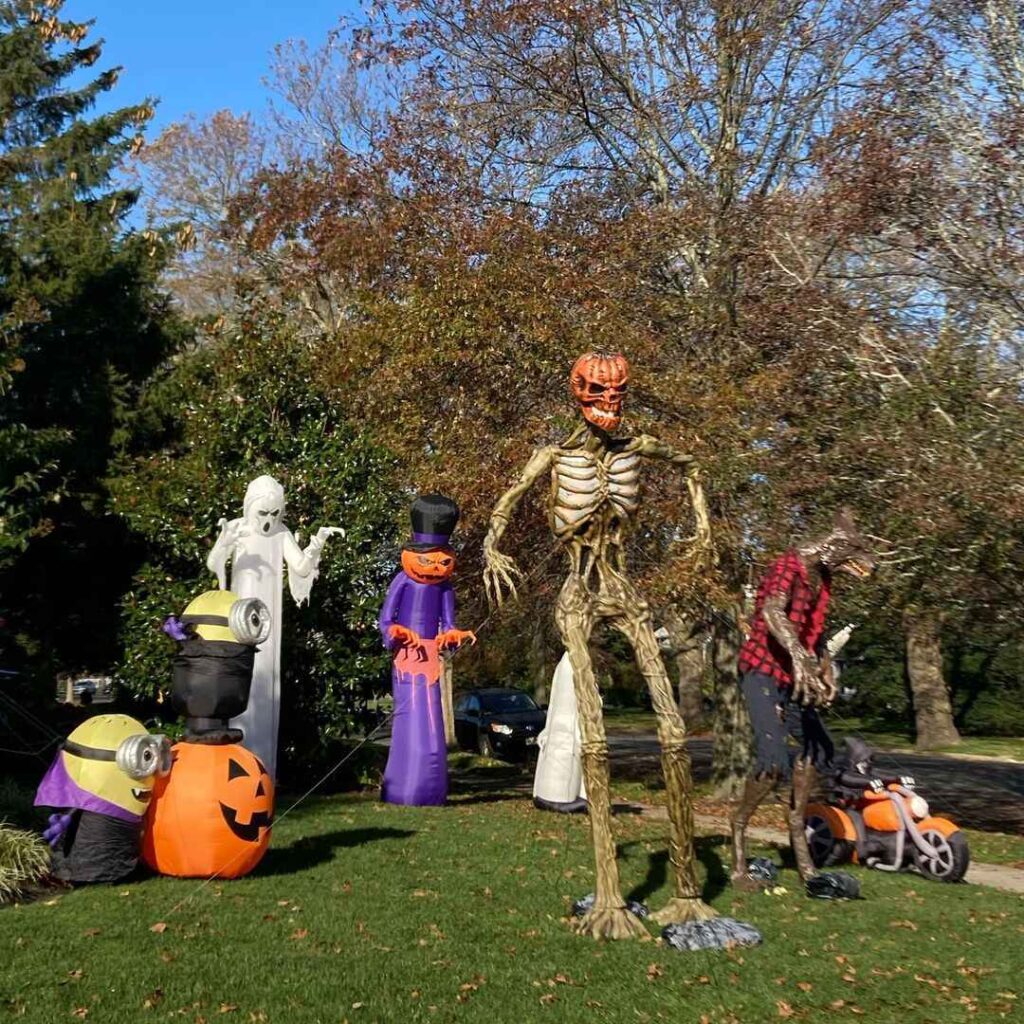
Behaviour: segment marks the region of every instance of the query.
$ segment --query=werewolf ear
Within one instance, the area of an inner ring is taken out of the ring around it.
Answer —
[[[843,507],[835,515],[833,526],[833,531],[841,533],[851,538],[859,536],[859,532],[854,519],[852,510],[848,507]]]

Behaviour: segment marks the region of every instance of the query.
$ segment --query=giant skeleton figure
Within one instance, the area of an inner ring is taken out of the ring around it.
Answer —
[[[805,837],[804,812],[819,772],[829,768],[835,748],[817,710],[833,702],[837,690],[829,654],[842,646],[852,626],[825,645],[823,635],[834,571],[865,579],[875,570],[875,561],[848,511],[838,513],[829,534],[785,551],[768,569],[759,587],[750,629],[739,656],[741,686],[754,734],[756,763],[731,817],[733,857],[732,883],[739,888],[758,889],[763,883],[749,874],[745,850],[746,826],[757,807],[780,782],[792,778],[788,829],[800,879],[806,883],[815,873]],[[801,747],[791,770],[787,735]]]
[[[596,857],[596,897],[593,907],[576,924],[577,931],[597,937],[620,938],[648,935],[639,918],[627,910],[620,889],[610,814],[607,750],[600,699],[587,645],[596,621],[605,620],[628,637],[656,710],[671,824],[670,854],[675,873],[675,896],[653,919],[664,925],[709,920],[716,912],[701,901],[694,867],[690,767],[685,732],[652,628],[649,607],[625,573],[624,535],[640,506],[639,473],[641,457],[661,459],[684,468],[697,522],[697,540],[710,552],[710,527],[695,460],[650,436],[615,438],[629,375],[627,361],[620,355],[589,354],[576,360],[569,379],[584,421],[563,444],[537,448],[515,484],[495,504],[484,545],[487,595],[500,604],[503,585],[515,596],[516,565],[497,549],[512,514],[526,491],[546,474],[550,475],[549,522],[570,558],[570,571],[559,597],[554,616],[571,663],[581,723],[583,770]]]

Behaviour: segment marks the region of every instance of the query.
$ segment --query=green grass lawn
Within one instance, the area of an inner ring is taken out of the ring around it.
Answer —
[[[1024,762],[1024,737],[978,736],[964,736],[959,744],[938,749],[927,753],[950,753],[1005,758]],[[912,733],[874,730],[865,726],[859,719],[836,717],[828,720],[829,727],[837,736],[856,735],[866,740],[878,750],[914,750],[914,739]]]
[[[257,872],[239,881],[209,884],[160,878],[111,887],[87,887],[0,911],[0,1014],[26,1022],[101,1021],[272,1022],[276,1024],[445,1021],[521,1024],[532,1021],[743,1022],[849,1020],[938,1023],[998,1020],[1013,1015],[1024,957],[1024,897],[966,885],[948,887],[909,876],[860,873],[867,899],[847,904],[813,903],[799,894],[793,871],[783,872],[786,896],[736,895],[724,886],[721,839],[705,838],[698,843],[709,898],[720,911],[751,921],[765,934],[763,947],[711,954],[678,953],[656,942],[601,944],[572,935],[565,920],[570,901],[593,888],[587,819],[544,815],[520,795],[483,792],[457,797],[447,809],[397,808],[352,795],[310,800],[275,826],[274,845]],[[657,907],[667,898],[665,825],[624,814],[615,819],[625,890]]]

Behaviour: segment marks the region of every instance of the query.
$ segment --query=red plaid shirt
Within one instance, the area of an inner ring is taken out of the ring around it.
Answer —
[[[787,616],[794,625],[801,643],[813,653],[823,632],[830,595],[830,577],[824,573],[821,589],[815,594],[806,569],[794,548],[785,552],[771,565],[758,589],[750,632],[740,651],[739,668],[741,673],[756,671],[772,676],[780,688],[792,685],[792,661],[790,656],[770,633],[763,615],[764,602],[771,596],[780,596],[786,599]]]

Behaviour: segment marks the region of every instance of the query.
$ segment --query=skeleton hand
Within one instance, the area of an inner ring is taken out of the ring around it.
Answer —
[[[449,630],[444,631],[437,636],[437,642],[438,648],[442,650],[450,647],[457,650],[466,642],[475,645],[477,641],[475,633],[471,631],[465,631],[453,628]]]
[[[799,704],[813,707],[830,705],[836,695],[836,685],[822,676],[820,667],[815,659],[809,652],[801,651],[793,658],[793,699]]]
[[[485,548],[485,557],[484,583],[489,605],[501,606],[504,599],[502,591],[502,586],[506,587],[512,600],[517,600],[517,593],[515,583],[516,578],[522,579],[522,574],[512,559],[493,548]]]

